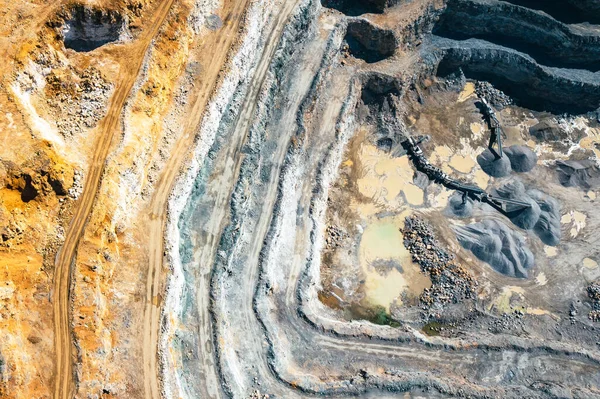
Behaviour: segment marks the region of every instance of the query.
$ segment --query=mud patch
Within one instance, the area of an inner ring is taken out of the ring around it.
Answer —
[[[365,276],[365,283],[364,288],[367,301],[376,306],[381,306],[389,312],[391,303],[402,304],[402,296],[410,298],[417,298],[425,288],[431,287],[431,281],[425,274],[421,273],[419,266],[412,261],[410,252],[402,245],[403,236],[400,230],[402,226],[402,219],[396,218],[387,218],[375,221],[367,226],[360,241],[359,258],[362,270]]]

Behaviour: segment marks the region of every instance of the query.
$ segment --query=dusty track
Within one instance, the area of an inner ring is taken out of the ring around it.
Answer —
[[[78,243],[82,235],[96,196],[102,177],[106,159],[109,153],[113,137],[119,129],[119,123],[123,107],[135,82],[147,51],[150,44],[162,25],[172,5],[175,0],[164,0],[158,7],[148,24],[149,28],[131,47],[128,51],[128,58],[133,64],[126,68],[122,68],[121,75],[121,81],[116,83],[116,90],[111,100],[107,114],[100,123],[98,128],[96,148],[84,185],[84,190],[77,204],[72,221],[67,230],[63,247],[57,255],[53,291],[53,302],[56,358],[55,375],[54,398],[70,398],[74,396],[75,388],[73,380],[72,359],[72,347],[70,325],[70,290],[72,265],[76,256]]]
[[[158,379],[158,335],[160,327],[160,305],[156,300],[157,295],[162,292],[164,286],[163,259],[164,229],[166,221],[166,206],[176,178],[193,142],[207,103],[215,89],[221,72],[226,63],[228,55],[234,46],[240,24],[244,17],[245,10],[250,0],[242,1],[226,1],[222,9],[225,23],[222,29],[206,34],[198,53],[203,54],[210,54],[212,58],[207,63],[198,79],[202,83],[193,94],[192,108],[183,131],[184,135],[177,141],[170,158],[160,178],[150,205],[149,214],[150,219],[149,226],[149,265],[147,277],[143,332],[143,361],[145,398],[160,398]],[[218,383],[215,371],[208,368],[206,375],[213,385]],[[207,390],[204,394],[209,395]]]

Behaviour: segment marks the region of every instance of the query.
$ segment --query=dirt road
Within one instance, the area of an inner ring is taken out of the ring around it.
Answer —
[[[143,332],[143,361],[145,398],[160,399],[158,380],[158,335],[160,327],[160,304],[154,299],[164,290],[165,275],[163,268],[163,259],[164,229],[166,221],[166,208],[168,199],[185,158],[190,155],[188,150],[192,145],[207,104],[216,87],[221,72],[226,63],[227,57],[236,44],[237,34],[249,0],[242,1],[226,1],[221,10],[225,23],[221,29],[208,33],[203,39],[202,45],[198,50],[198,54],[206,54],[210,58],[201,61],[203,68],[197,79],[199,83],[192,95],[192,107],[184,129],[184,134],[176,143],[171,156],[157,184],[149,210],[149,265],[147,277]],[[209,368],[207,377],[213,385],[218,383],[215,372]]]
[[[56,358],[55,373],[54,399],[74,397],[75,389],[73,381],[72,354],[72,346],[70,324],[70,291],[72,266],[76,256],[78,244],[93,206],[102,177],[106,159],[109,153],[113,137],[120,130],[119,126],[122,110],[135,82],[147,51],[150,44],[162,25],[172,5],[174,0],[164,0],[158,6],[147,26],[149,27],[137,41],[133,43],[128,51],[129,59],[132,63],[126,68],[122,68],[120,75],[121,80],[116,83],[116,89],[111,101],[106,115],[99,124],[94,154],[86,178],[83,191],[76,206],[73,218],[66,233],[64,245],[56,256],[53,292],[53,302]]]

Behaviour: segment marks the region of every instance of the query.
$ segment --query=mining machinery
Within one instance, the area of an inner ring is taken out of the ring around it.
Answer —
[[[500,124],[496,116],[495,111],[486,98],[484,94],[478,93],[484,117],[490,129],[491,133],[488,145],[488,149],[492,152],[496,159],[502,158],[503,154],[503,145],[502,147],[503,132]],[[497,146],[497,151],[494,147],[494,143]]]
[[[507,199],[491,195],[484,190],[477,186],[466,184],[450,177],[440,169],[430,163],[419,146],[419,144],[428,140],[429,136],[409,136],[402,144],[412,162],[417,170],[427,175],[429,179],[436,183],[444,185],[446,188],[458,191],[463,194],[463,203],[466,203],[467,198],[488,204],[495,209],[509,218],[527,209],[531,208],[531,204],[523,201]]]

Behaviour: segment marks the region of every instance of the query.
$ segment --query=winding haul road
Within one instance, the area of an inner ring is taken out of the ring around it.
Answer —
[[[204,37],[200,48],[197,53],[203,55],[210,54],[210,59],[201,59],[202,71],[199,75],[190,101],[192,105],[183,130],[184,135],[178,139],[157,185],[151,201],[149,213],[149,262],[147,276],[143,331],[143,362],[145,399],[160,399],[158,356],[158,337],[160,329],[160,305],[156,300],[157,296],[163,292],[167,268],[163,268],[164,242],[167,202],[185,159],[190,155],[189,150],[192,146],[208,102],[215,91],[222,71],[226,64],[227,59],[239,39],[238,34],[249,0],[230,0],[224,2],[221,13],[226,16],[224,26],[220,29],[209,33]],[[210,381],[206,384],[207,388],[202,394],[207,396],[209,388],[218,386],[218,381],[213,369],[208,368]]]
[[[174,0],[162,0],[158,6],[154,14],[146,26],[148,27],[136,41],[130,45],[128,53],[131,64],[121,67],[119,75],[120,79],[115,85],[116,89],[111,99],[106,116],[99,123],[97,135],[97,141],[91,164],[87,173],[82,192],[75,207],[73,218],[67,230],[64,243],[56,257],[52,300],[53,298],[55,349],[56,362],[55,369],[54,399],[68,399],[74,397],[73,369],[72,365],[73,359],[72,351],[73,347],[70,325],[70,291],[72,267],[76,257],[78,245],[82,236],[102,179],[105,163],[111,147],[113,139],[120,128],[120,122],[123,108],[135,83],[150,45],[166,18]]]

